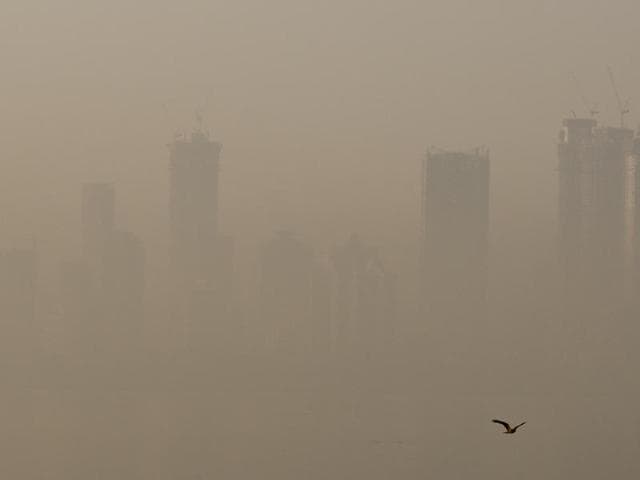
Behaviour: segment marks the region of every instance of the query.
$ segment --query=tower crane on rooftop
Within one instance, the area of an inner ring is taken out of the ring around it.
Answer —
[[[582,89],[579,81],[575,74],[576,73],[571,72],[570,75],[575,84],[577,92],[581,99],[586,111],[589,113],[590,117],[594,118],[601,112],[599,112],[597,103],[590,103],[584,93]]]
[[[630,112],[629,103],[629,99],[626,99],[623,103],[620,97],[614,78],[613,72],[610,66],[607,66],[608,73],[609,77],[616,99],[618,107],[620,118],[620,127],[624,129],[624,116]]]

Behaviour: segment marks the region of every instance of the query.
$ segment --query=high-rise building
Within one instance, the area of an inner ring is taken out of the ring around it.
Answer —
[[[228,237],[221,236],[218,229],[219,165],[222,145],[212,139],[199,127],[189,137],[177,136],[169,146],[170,156],[170,261],[172,284],[172,317],[183,324],[186,341],[197,336],[199,331],[216,331],[206,326],[206,322],[224,322],[228,312],[231,286],[231,273],[232,243]]]
[[[486,315],[488,261],[490,161],[487,149],[477,149],[470,152],[454,152],[429,150],[423,163],[422,194],[423,237],[422,260],[424,311],[428,322],[444,322],[447,328],[467,329],[470,317],[476,321]]]
[[[124,354],[134,353],[140,346],[144,312],[145,252],[142,242],[133,234],[116,228],[115,215],[115,189],[112,183],[88,183],[83,185],[82,196],[82,234],[83,258],[62,263],[60,297],[62,311],[67,327],[68,352],[80,359],[93,358],[109,362],[125,360]]]
[[[594,119],[573,118],[564,120],[558,146],[559,174],[559,203],[558,207],[560,264],[563,271],[564,294],[571,304],[581,304],[588,309],[592,309],[592,303],[600,308],[614,308],[623,298],[625,280],[629,263],[631,226],[630,205],[627,201],[631,183],[630,155],[633,148],[633,132],[627,128],[598,127]]]
[[[216,261],[216,245],[218,238],[218,187],[220,154],[222,147],[220,143],[210,140],[206,134],[197,129],[189,138],[178,137],[169,145],[170,155],[170,258],[173,274],[183,287],[189,289],[209,287],[215,284]]]

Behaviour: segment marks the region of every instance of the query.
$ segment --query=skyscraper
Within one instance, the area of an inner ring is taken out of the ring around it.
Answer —
[[[231,247],[229,241],[218,234],[219,163],[222,145],[210,139],[200,127],[189,136],[177,136],[169,146],[170,156],[170,262],[172,281],[172,314],[175,320],[184,322],[185,334],[190,337],[193,332],[188,331],[193,312],[198,312],[198,324],[207,319],[218,321],[226,313],[228,296],[224,297],[225,302],[205,300],[206,292],[220,300],[222,292],[228,294],[231,279],[230,264]],[[201,311],[204,305],[216,305],[216,307]],[[197,305],[192,304],[197,298]]]
[[[129,358],[122,355],[135,353],[140,346],[143,321],[143,299],[145,283],[145,252],[142,242],[133,234],[116,228],[115,215],[115,189],[112,183],[85,183],[82,189],[81,222],[83,258],[64,262],[61,266],[60,299],[68,333],[68,353],[82,360],[90,357],[111,363]]]
[[[422,184],[423,188],[422,205],[423,227],[423,295],[426,319],[431,322],[444,321],[447,327],[465,329],[473,316],[475,322],[486,314],[488,255],[490,162],[488,150],[477,149],[470,152],[453,152],[429,150],[424,161]]]
[[[591,310],[591,300],[597,299],[597,306],[606,309],[615,308],[623,296],[629,250],[630,220],[628,198],[631,174],[629,162],[633,146],[633,133],[630,129],[613,127],[598,127],[595,120],[573,118],[564,120],[558,146],[559,196],[558,214],[560,263],[563,271],[563,291],[570,304],[582,304],[585,309]]]

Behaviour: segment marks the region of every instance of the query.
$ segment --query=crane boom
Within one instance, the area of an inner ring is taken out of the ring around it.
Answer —
[[[624,116],[630,112],[629,105],[629,101],[627,100],[623,103],[621,99],[616,85],[614,76],[611,67],[607,65],[607,69],[609,77],[616,99],[620,116],[620,124],[621,128],[624,128]]]
[[[575,84],[577,92],[579,95],[586,110],[591,117],[596,117],[599,112],[598,107],[596,103],[590,103],[581,87],[580,83],[574,72],[571,72],[570,75]]]

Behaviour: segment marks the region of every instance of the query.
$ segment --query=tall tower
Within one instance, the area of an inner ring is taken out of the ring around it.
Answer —
[[[447,328],[464,329],[469,318],[483,317],[486,310],[488,254],[490,165],[488,149],[478,149],[468,152],[428,151],[423,164],[423,195],[422,200],[423,230],[423,292],[425,315],[430,322],[443,320]]]
[[[558,145],[559,177],[559,203],[558,207],[560,263],[563,269],[564,293],[570,304],[581,305],[590,312],[595,304],[602,308],[614,308],[623,298],[630,230],[629,205],[627,201],[631,171],[629,167],[630,156],[633,146],[633,132],[627,128],[598,127],[594,119],[564,119]]]
[[[173,274],[183,287],[192,288],[211,285],[213,281],[215,243],[218,231],[218,196],[219,162],[222,145],[209,139],[201,130],[195,130],[190,138],[178,137],[169,146],[170,158],[170,258]]]
[[[69,345],[76,355],[101,354],[102,358],[111,361],[124,359],[124,353],[134,353],[141,340],[144,311],[143,307],[145,260],[144,244],[133,234],[116,228],[115,215],[115,186],[111,183],[84,183],[82,190],[82,259],[64,262],[61,271],[61,301],[64,314],[69,326]]]
[[[169,146],[170,157],[170,265],[172,280],[172,314],[175,319],[185,323],[185,334],[192,338],[196,330],[219,315],[226,312],[228,299],[221,300],[222,293],[228,294],[231,274],[227,257],[231,255],[229,240],[220,237],[218,229],[219,167],[222,144],[212,140],[200,127],[189,136],[177,136]]]

